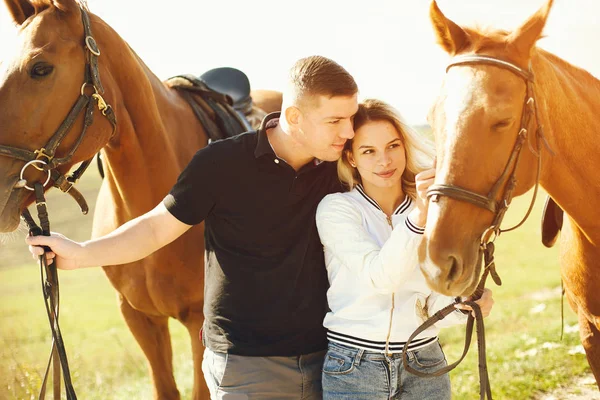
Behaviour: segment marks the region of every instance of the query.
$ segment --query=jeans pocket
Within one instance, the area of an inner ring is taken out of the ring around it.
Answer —
[[[212,366],[211,371],[218,389],[223,386],[226,376],[226,372],[231,363],[230,354],[213,352]]]
[[[442,366],[446,364],[446,359],[439,343],[437,342],[416,350],[413,352],[414,358],[414,362],[416,366],[421,368],[428,369],[433,367]]]
[[[324,362],[322,371],[326,374],[333,375],[339,375],[348,374],[354,370],[354,359],[348,355],[343,354],[330,350],[326,354]]]

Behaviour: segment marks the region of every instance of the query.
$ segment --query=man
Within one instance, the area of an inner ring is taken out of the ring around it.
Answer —
[[[60,235],[31,237],[26,240],[34,256],[43,254],[42,245],[50,246],[49,259],[56,258],[61,269],[73,269],[101,265],[123,264],[143,258],[179,237],[193,225],[205,221],[206,252],[203,341],[207,348],[204,354],[203,370],[212,398],[304,399],[321,397],[321,368],[327,341],[322,323],[327,309],[326,301],[327,279],[321,244],[316,230],[315,211],[320,200],[329,193],[340,190],[335,162],[341,155],[345,142],[353,137],[352,118],[357,110],[357,86],[351,75],[335,62],[324,57],[312,56],[298,61],[291,70],[288,89],[284,92],[282,112],[267,115],[258,130],[213,143],[197,152],[163,202],[147,213],[125,224],[109,235],[83,243],[76,243]]]

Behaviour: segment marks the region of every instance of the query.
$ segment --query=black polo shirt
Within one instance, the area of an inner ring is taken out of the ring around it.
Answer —
[[[311,162],[297,172],[283,160],[276,156],[268,140],[266,131],[277,124],[279,112],[266,116],[257,132],[247,132],[232,138],[214,142],[197,152],[164,201],[167,208],[178,220],[190,225],[205,221],[205,243],[206,247],[203,338],[205,345],[214,351],[250,356],[294,356],[326,349],[326,337],[322,322],[327,311],[326,294],[328,285],[323,252],[316,228],[315,215],[317,205],[324,196],[341,189],[334,162]]]

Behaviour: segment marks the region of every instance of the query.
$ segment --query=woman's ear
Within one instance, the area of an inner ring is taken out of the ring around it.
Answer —
[[[356,163],[353,154],[351,150],[345,150],[342,156],[342,157],[346,157],[350,165],[354,168],[356,168]]]

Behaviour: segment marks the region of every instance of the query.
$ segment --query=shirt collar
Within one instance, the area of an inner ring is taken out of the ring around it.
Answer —
[[[275,155],[267,136],[267,130],[276,127],[278,123],[280,116],[281,112],[273,112],[265,116],[262,121],[260,126],[257,131],[258,138],[257,143],[255,150],[255,157],[258,158],[264,155]]]
[[[392,215],[396,215],[404,213],[408,209],[409,209],[412,203],[412,199],[407,195],[405,193],[405,197],[403,201],[394,211]],[[368,196],[361,184],[356,186],[357,191],[374,207],[383,212],[382,208],[379,205],[375,200]]]

